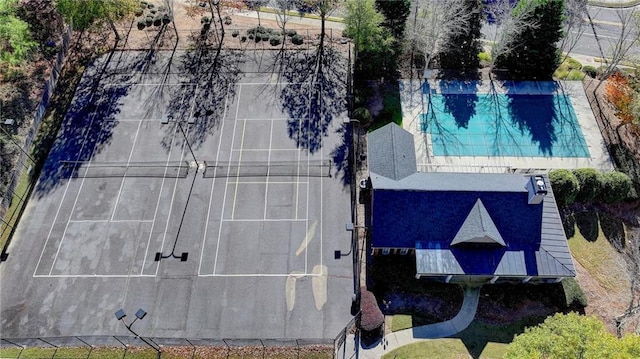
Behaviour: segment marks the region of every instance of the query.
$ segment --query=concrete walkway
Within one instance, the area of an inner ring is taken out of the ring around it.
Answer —
[[[366,348],[361,347],[353,335],[348,336],[346,343],[351,344],[352,348],[347,348],[346,352],[356,354],[354,355],[346,355],[346,358],[364,358],[369,359],[380,358],[385,354],[399,347],[424,340],[448,337],[452,336],[467,328],[474,318],[479,301],[480,287],[465,287],[463,302],[459,313],[453,318],[447,321],[408,329],[395,332],[388,334],[379,342],[374,347]]]

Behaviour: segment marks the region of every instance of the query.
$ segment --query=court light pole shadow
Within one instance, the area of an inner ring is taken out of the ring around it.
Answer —
[[[154,346],[151,342],[144,338],[139,335],[131,328],[135,322],[139,319],[143,319],[148,313],[141,308],[139,308],[135,314],[136,317],[131,323],[127,324],[125,320],[126,314],[124,310],[120,309],[117,311],[115,313],[116,318],[124,324],[128,331],[132,333],[136,338],[140,338],[143,342],[152,348],[157,352],[157,359],[161,359],[161,348]]]
[[[162,259],[173,258],[178,259],[182,262],[187,261],[189,252],[182,252],[180,256],[176,255],[175,252],[176,248],[179,238],[186,214],[189,202],[195,183],[196,175],[194,175],[187,198],[175,239],[172,249],[171,253],[165,255],[161,252],[156,252],[155,256],[154,261],[158,262]],[[194,153],[187,136],[180,122],[178,121],[172,121],[177,125],[195,162],[196,172],[199,165],[199,163]]]

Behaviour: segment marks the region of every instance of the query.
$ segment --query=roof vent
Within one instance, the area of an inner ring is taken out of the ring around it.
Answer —
[[[540,204],[543,200],[547,193],[548,193],[547,186],[542,176],[532,176],[529,181],[527,185],[528,193],[528,204]]]

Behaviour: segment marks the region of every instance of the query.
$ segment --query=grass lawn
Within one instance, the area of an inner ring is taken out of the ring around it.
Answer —
[[[163,348],[161,359],[177,359],[192,358],[196,359],[219,358],[239,359],[253,357],[262,357],[276,359],[290,359],[302,357],[309,359],[325,359],[332,358],[332,348],[307,350],[303,347],[299,353],[293,348],[267,348],[264,354],[262,348],[247,348],[239,347],[230,349],[218,347],[197,347],[194,354],[193,347],[174,347],[170,346]],[[147,347],[129,347],[126,351],[121,347],[95,347],[91,349],[87,347],[51,348],[24,348],[0,348],[0,358],[25,358],[42,359],[46,358],[61,359],[157,359],[157,352]]]
[[[502,325],[488,324],[475,320],[469,327],[458,334],[455,338],[451,338],[427,340],[401,347],[387,354],[382,358],[466,358],[471,357],[476,358],[495,359],[502,358],[505,354],[509,343],[513,340],[514,336],[523,332],[526,327],[537,325],[545,319],[544,317],[532,317],[511,323]],[[398,317],[397,329],[411,323],[411,317],[404,315],[393,316],[392,325],[395,331],[396,325],[395,321]]]
[[[629,289],[629,278],[625,268],[624,262],[620,257],[616,250],[604,234],[601,226],[597,226],[597,237],[588,241],[577,227],[572,236],[568,239],[569,246],[574,259],[580,263],[601,286],[613,293],[620,293]]]
[[[392,351],[383,356],[383,359],[408,359],[429,358],[449,359],[468,358],[468,353],[463,343],[460,339],[446,338],[444,339],[440,339],[426,340],[402,347]]]
[[[28,172],[25,168],[22,173],[14,190],[14,195],[11,201],[11,203],[3,219],[9,224],[2,223],[0,241],[0,250],[4,247],[12,231],[11,228],[17,226],[20,215],[20,212],[23,208],[24,204],[24,200],[26,200],[31,188],[31,176],[33,171]]]

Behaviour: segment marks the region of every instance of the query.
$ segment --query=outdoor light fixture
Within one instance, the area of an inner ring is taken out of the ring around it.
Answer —
[[[143,342],[152,348],[157,352],[157,359],[161,359],[161,352],[160,348],[153,345],[146,339],[142,337],[135,332],[131,328],[135,322],[139,319],[143,319],[148,313],[140,307],[135,314],[136,318],[129,324],[126,323],[124,319],[127,315],[124,309],[119,309],[114,313],[116,318],[124,324],[128,331],[132,333],[136,338],[140,338]]]

